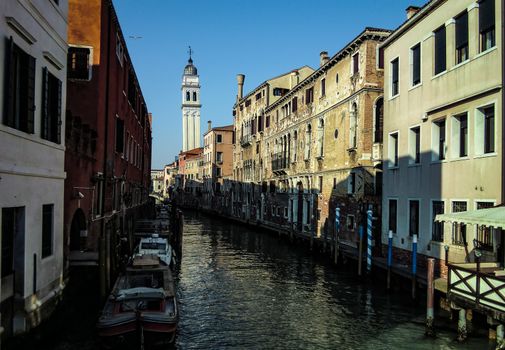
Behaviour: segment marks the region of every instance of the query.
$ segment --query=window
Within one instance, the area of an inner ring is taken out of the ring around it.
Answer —
[[[307,105],[313,102],[313,87],[306,89],[306,96],[305,101],[306,105]]]
[[[415,86],[421,83],[421,47],[419,43],[412,48],[411,49],[412,71],[412,86]]]
[[[196,103],[197,99],[197,93],[195,92],[193,92],[193,101],[195,101]]]
[[[485,51],[495,46],[495,3],[494,5],[495,0],[483,0],[479,2],[479,28],[481,44],[481,51]]]
[[[260,100],[262,96],[261,92],[260,92],[256,94],[255,97],[256,101]]]
[[[391,69],[392,73],[391,80],[391,96],[396,96],[399,92],[399,59],[397,58],[391,62]]]
[[[436,75],[446,70],[446,29],[444,25],[434,32],[435,34],[435,69],[434,74]]]
[[[349,126],[349,148],[356,148],[357,146],[357,135],[358,131],[357,112],[357,107],[356,103],[353,103],[352,106],[350,113]]]
[[[121,66],[123,66],[123,61],[124,51],[120,36],[119,37],[119,33],[116,33],[116,54]]]
[[[136,110],[136,99],[137,95],[135,83],[135,77],[133,71],[130,70],[128,73],[128,100],[131,106],[134,111]]]
[[[409,235],[411,236],[420,234],[419,233],[419,201],[417,200],[409,200]]]
[[[265,126],[267,129],[270,125],[270,116],[266,116],[265,122]]]
[[[317,147],[316,151],[319,158],[323,157],[324,153],[324,121],[321,117],[318,124],[317,135]]]
[[[383,69],[384,67],[384,50],[383,48],[379,48],[378,51],[378,67],[379,69]]]
[[[466,225],[462,224],[454,223],[453,226],[453,244],[460,245],[464,245],[466,241]],[[453,202],[452,203],[452,212],[454,213],[467,211],[467,202],[461,201],[455,201]]]
[[[326,90],[325,81],[324,77],[321,81],[321,96],[325,96]]]
[[[116,152],[121,153],[125,152],[124,151],[124,122],[121,118],[116,118],[116,131],[115,148]]]
[[[495,136],[494,107],[488,107],[483,110],[484,118],[484,153],[493,153],[495,150]]]
[[[337,72],[335,80],[337,85],[339,82],[339,75]]]
[[[46,140],[56,143],[61,143],[61,112],[62,82],[50,73],[49,73],[47,68],[43,68],[42,98],[41,125],[41,137]]]
[[[348,181],[348,194],[354,194],[356,189],[356,173],[352,172],[349,174]]]
[[[478,248],[485,250],[493,251],[493,232],[494,230],[490,227],[485,226],[481,225],[477,225],[477,238]],[[490,202],[477,202],[477,210],[483,209],[490,208],[494,206],[494,204]]]
[[[68,76],[69,79],[88,80],[90,79],[90,48],[74,47],[69,47],[68,52],[67,60]]]
[[[311,139],[311,126],[309,123],[307,126],[305,138],[305,150],[304,159],[306,160],[310,159],[310,155]]]
[[[444,212],[444,202],[442,201],[433,201],[432,204],[432,221],[433,219],[432,228],[432,240],[435,241],[439,242],[443,242],[444,238],[444,223],[435,221],[436,215],[445,213]]]
[[[383,140],[383,110],[384,112],[383,105],[383,99],[382,97],[377,100],[377,101],[375,105],[375,114],[374,129],[375,127],[374,134],[374,142],[377,143],[381,143]]]
[[[456,65],[465,61],[469,58],[468,53],[468,13],[465,11],[464,13],[457,17],[455,21],[456,23]]]
[[[410,129],[409,151],[410,155],[409,163],[412,164],[419,164],[420,162],[420,127],[418,126]]]
[[[389,167],[398,167],[398,134],[396,131],[395,133],[391,133],[389,136],[389,145],[388,149],[389,157]]]
[[[223,153],[221,152],[217,152],[216,157],[217,162],[222,162],[223,160]]]
[[[452,143],[453,155],[455,158],[460,157],[466,157],[468,154],[468,121],[467,112],[456,116],[452,120],[452,136]]]
[[[397,232],[397,200],[395,199],[390,199],[389,202],[388,224],[388,226],[389,231],[391,231],[396,234]]]
[[[352,56],[352,71],[353,75],[358,73],[359,71],[359,52],[358,52]]]
[[[295,97],[297,96],[293,97],[292,102],[292,112],[296,112],[297,110],[297,97]]]
[[[318,178],[319,184],[319,193],[322,193],[323,189],[323,176],[319,176]]]
[[[48,257],[48,256],[52,255],[53,247],[53,218],[54,204],[48,204],[43,206],[42,224],[42,258]]]
[[[12,38],[7,39],[6,53],[5,82],[6,88],[4,102],[4,112],[3,123],[8,126],[30,134],[34,133],[34,117],[35,105],[34,101],[35,91],[35,59],[26,53],[13,43]]]
[[[186,101],[190,101],[190,92],[188,91],[186,91]]]
[[[432,147],[434,151],[432,155],[432,160],[445,160],[446,142],[446,123],[444,118],[443,120],[435,121],[433,124],[433,130]]]
[[[24,233],[24,217],[25,207],[14,207],[10,208],[2,208],[1,245],[1,278],[11,275],[14,271],[14,245],[15,239],[19,239]]]
[[[222,143],[222,136],[221,134],[217,134],[216,137],[216,142],[218,143]]]
[[[347,230],[352,231],[354,230],[355,226],[355,219],[354,215],[347,215],[346,226],[347,226]]]
[[[217,177],[221,177],[221,168],[217,167],[216,170],[216,175]]]

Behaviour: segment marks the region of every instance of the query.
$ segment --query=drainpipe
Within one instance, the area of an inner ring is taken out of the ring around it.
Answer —
[[[111,26],[112,22],[111,19],[112,13],[111,8],[112,4],[108,1],[107,16],[107,55],[106,64],[105,101],[105,118],[104,131],[105,139],[104,137],[103,172],[103,191],[101,201],[102,213],[102,217],[105,211],[105,195],[106,191],[108,174],[107,169],[107,159],[108,133],[109,111],[109,104],[110,64]],[[101,235],[99,243],[100,294],[102,298],[105,298],[107,293],[109,275],[106,268],[109,252],[105,249],[107,240],[106,233],[106,221],[104,217],[101,221]]]

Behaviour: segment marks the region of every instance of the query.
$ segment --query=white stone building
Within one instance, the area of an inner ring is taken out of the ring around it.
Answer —
[[[197,69],[193,64],[190,50],[190,57],[184,71],[181,90],[182,92],[182,112],[183,134],[183,152],[200,147],[200,112],[201,108],[200,99],[200,86],[199,77],[197,73]]]
[[[31,1],[27,0],[0,1],[0,105],[3,111],[0,127],[0,198],[1,244],[1,322],[4,331],[8,334],[24,332],[40,323],[54,308],[64,287],[63,264],[63,229],[64,167],[64,144],[67,61],[67,22],[68,0]]]

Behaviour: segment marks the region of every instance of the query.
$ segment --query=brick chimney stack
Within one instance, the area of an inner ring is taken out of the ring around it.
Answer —
[[[409,19],[415,15],[420,9],[420,7],[410,5],[406,10],[407,19]]]

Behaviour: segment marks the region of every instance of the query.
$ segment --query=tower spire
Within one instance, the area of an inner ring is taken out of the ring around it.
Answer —
[[[193,51],[191,47],[192,46],[188,46],[188,50],[189,58],[188,62],[192,63],[192,55]]]

